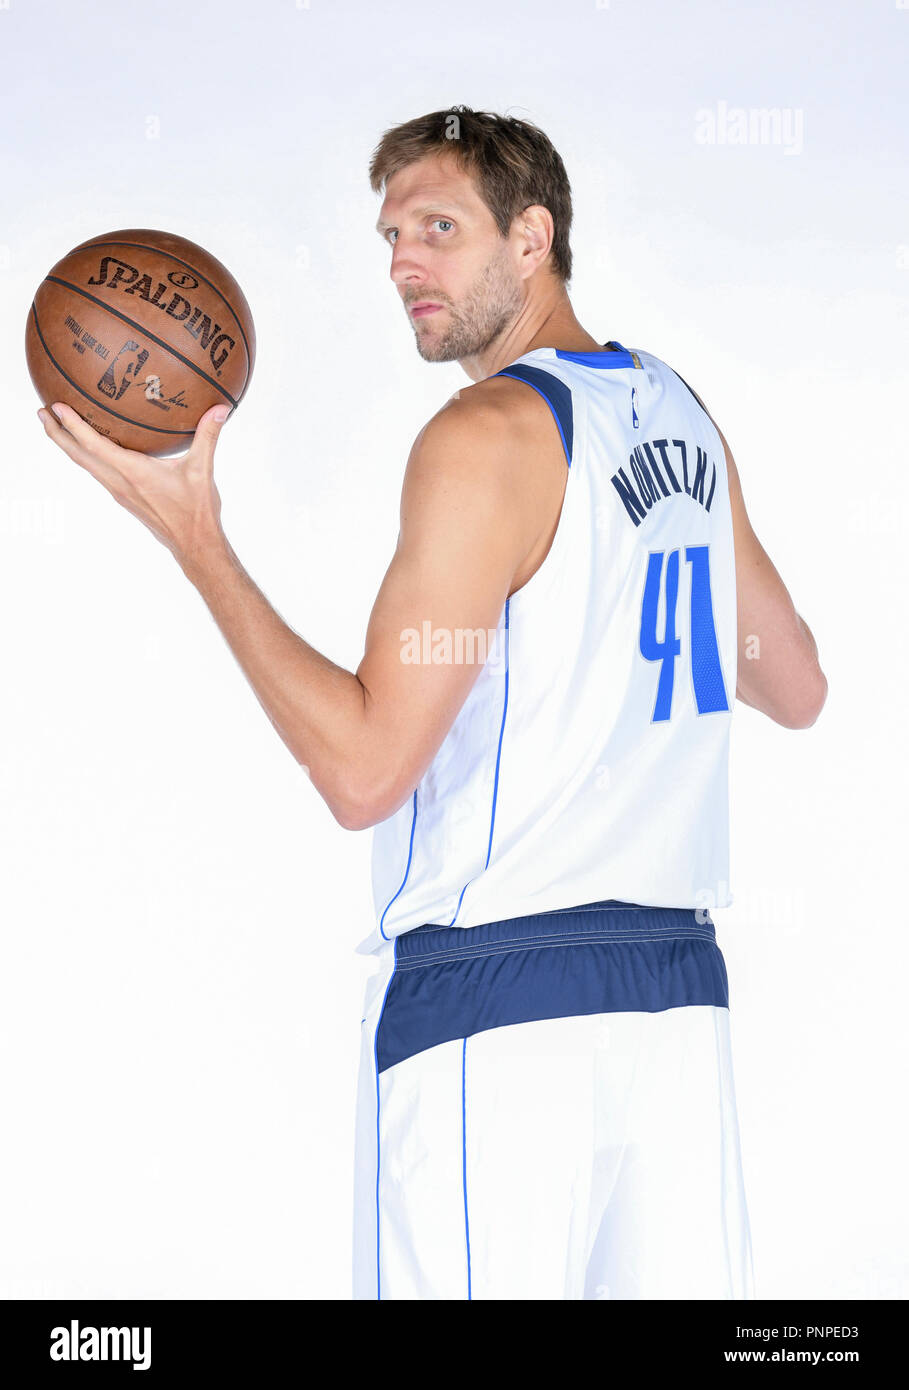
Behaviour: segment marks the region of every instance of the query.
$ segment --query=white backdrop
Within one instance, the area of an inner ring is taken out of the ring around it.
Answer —
[[[831,694],[816,727],[788,732],[741,705],[732,729],[732,907],[714,915],[730,978],[738,1098],[759,1298],[906,1297],[904,985],[907,965],[904,884],[907,644],[903,604],[909,255],[904,77],[909,53],[909,2],[866,0],[671,3],[667,0],[463,0],[456,6],[338,0],[176,3],[135,11],[110,1],[0,0],[0,265],[3,446],[0,520],[3,608],[0,1044],[0,1294],[4,1297],[348,1298],[355,1071],[366,960],[353,952],[370,927],[369,832],[342,831],[270,726],[203,602],[152,536],[43,436],[21,344],[30,300],[45,272],[71,245],[118,227],[164,228],[204,244],[237,275],[254,310],[260,347],[252,386],[218,446],[224,525],[238,555],[287,622],[332,659],[355,670],[372,601],[395,545],[401,472],[416,431],[466,378],[456,364],[423,364],[391,281],[366,172],[369,154],[388,125],[460,102],[539,123],[565,159],[575,198],[573,306],[588,331],[662,356],[702,395],[734,449],[752,521],[817,639]]]

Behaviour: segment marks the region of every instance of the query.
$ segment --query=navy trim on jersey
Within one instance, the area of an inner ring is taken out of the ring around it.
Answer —
[[[492,375],[508,377],[525,382],[538,392],[547,402],[554,416],[563,444],[569,468],[572,460],[573,438],[573,411],[571,391],[567,385],[552,374],[541,368],[516,363]]]
[[[602,351],[573,352],[566,350],[555,349],[556,357],[600,369],[634,368],[641,369],[641,364],[636,356],[616,341],[610,341]]]
[[[670,369],[688,390],[700,407],[709,418],[709,413],[700,398],[697,394],[675,369],[671,368]]]
[[[395,937],[395,965],[376,1033],[376,1064],[378,1073],[428,1048],[502,1026],[543,1019],[628,1011],[660,1012],[669,1008],[703,1004],[728,1007],[728,979],[709,912],[692,908],[666,908],[607,901],[462,928],[426,925]]]

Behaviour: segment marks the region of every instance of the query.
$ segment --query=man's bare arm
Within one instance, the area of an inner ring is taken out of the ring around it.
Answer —
[[[734,535],[737,599],[738,637],[737,697],[784,727],[801,730],[814,724],[827,698],[827,681],[819,663],[817,646],[812,633],[795,608],[786,586],[756,535],[746,511],[738,472],[729,444],[716,425],[725,452]]]
[[[348,828],[353,776],[348,755],[361,739],[365,721],[365,692],[354,674],[331,661],[299,636],[278,614],[240,562],[222,531],[203,543],[180,566],[202,596],[275,730],[305,770],[339,823]]]
[[[378,823],[403,805],[428,768],[474,684],[490,650],[476,645],[472,659],[452,664],[404,664],[401,635],[428,622],[432,633],[479,633],[492,639],[516,574],[545,529],[540,490],[532,485],[533,465],[542,429],[555,432],[548,406],[523,385],[491,378],[460,391],[420,434],[409,458],[402,491],[400,529],[396,551],[380,588],[368,626],[364,656],[356,673],[366,689],[368,748],[374,762],[364,784],[363,824]]]

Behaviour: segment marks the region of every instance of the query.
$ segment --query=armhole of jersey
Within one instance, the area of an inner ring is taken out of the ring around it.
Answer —
[[[697,394],[677,371],[670,367],[670,369],[673,373],[682,383],[694,398],[707,417],[711,419],[710,415],[701,399]]]
[[[561,437],[569,469],[572,462],[574,427],[571,389],[557,377],[543,369],[517,363],[492,375],[507,377],[525,382],[540,394],[550,407]]]
[[[704,414],[711,428],[716,435],[718,444],[718,455],[722,461],[722,471],[726,478],[728,487],[728,469],[723,441],[718,428],[698,395],[674,368],[668,368],[686,388],[695,400]]]

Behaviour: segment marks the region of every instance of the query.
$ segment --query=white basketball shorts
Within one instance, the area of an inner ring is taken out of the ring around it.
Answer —
[[[357,1106],[354,1299],[753,1299],[752,1257],[733,1080],[726,968],[709,913],[691,908],[660,908],[608,901],[464,928],[425,925],[391,940],[367,989]]]

